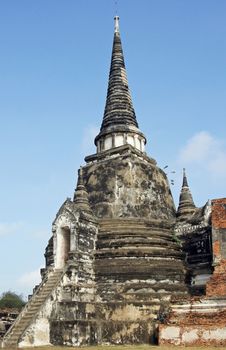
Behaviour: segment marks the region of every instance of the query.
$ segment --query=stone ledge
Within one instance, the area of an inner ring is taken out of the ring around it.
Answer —
[[[117,156],[122,156],[134,154],[136,156],[140,157],[144,160],[155,166],[156,166],[157,162],[152,158],[149,157],[144,153],[138,150],[131,145],[127,144],[122,146],[117,147],[98,153],[85,157],[85,161],[88,163],[100,161],[106,159],[104,158],[109,158]],[[160,170],[163,172],[161,169]]]

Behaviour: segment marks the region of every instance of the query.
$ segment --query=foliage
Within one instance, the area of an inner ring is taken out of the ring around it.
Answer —
[[[173,241],[179,245],[181,247],[182,246],[182,242],[181,241],[178,237],[175,232],[174,232],[172,237]]]
[[[16,293],[9,291],[2,293],[0,300],[0,308],[13,308],[20,309],[25,305],[25,301],[23,299],[21,295],[17,295]]]

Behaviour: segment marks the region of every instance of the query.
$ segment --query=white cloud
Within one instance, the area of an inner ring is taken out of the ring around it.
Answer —
[[[226,152],[219,150],[218,152],[213,159],[212,158],[210,162],[209,160],[209,166],[208,164],[209,170],[213,173],[214,173],[219,176],[226,176]]]
[[[97,136],[99,132],[99,128],[98,127],[93,125],[89,125],[84,131],[84,133],[82,143],[82,148],[85,154],[90,154],[95,152],[94,140],[96,136]]]
[[[7,235],[15,233],[22,230],[24,226],[23,222],[0,222],[0,236],[5,235]]]
[[[190,165],[194,165],[206,171],[208,171],[211,176],[216,177],[222,177],[226,176],[226,151],[225,146],[222,140],[218,139],[210,134],[210,133],[205,131],[201,131],[189,139],[187,143],[182,149],[179,154],[179,162],[184,165],[188,164]]]
[[[31,289],[35,287],[35,285],[39,284],[41,280],[40,273],[40,268],[37,268],[39,269],[30,272],[24,273],[18,280],[19,285],[25,288],[27,288]]]

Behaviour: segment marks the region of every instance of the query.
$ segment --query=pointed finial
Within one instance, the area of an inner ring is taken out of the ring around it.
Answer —
[[[177,216],[179,221],[185,221],[192,216],[195,211],[195,207],[196,208],[193,200],[192,195],[189,189],[188,183],[186,175],[185,168],[183,168],[183,181],[179,199],[179,204],[177,212]]]
[[[83,170],[81,165],[80,168],[78,170],[78,184],[76,185],[83,185]]]
[[[91,213],[91,209],[89,204],[88,195],[87,191],[84,185],[83,178],[83,170],[81,166],[80,169],[78,171],[78,176],[77,185],[75,190],[74,197],[73,201],[78,208],[84,211]]]
[[[183,168],[183,180],[182,187],[188,187],[188,183],[186,175],[185,168]]]
[[[115,27],[114,31],[115,33],[119,33],[119,16],[115,16],[114,19],[115,25],[114,29]]]

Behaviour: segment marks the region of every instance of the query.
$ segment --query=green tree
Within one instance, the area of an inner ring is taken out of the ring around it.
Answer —
[[[13,308],[20,309],[25,305],[25,301],[23,299],[21,295],[17,295],[16,293],[9,291],[2,293],[0,300],[0,308]]]

